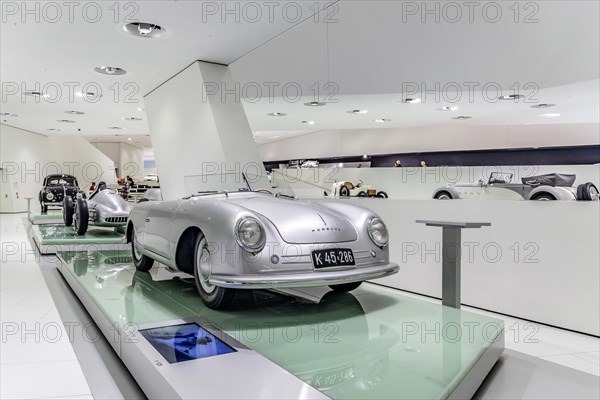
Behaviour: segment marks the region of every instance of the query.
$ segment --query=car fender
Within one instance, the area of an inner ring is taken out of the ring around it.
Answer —
[[[541,193],[548,193],[555,197],[557,200],[566,201],[576,201],[576,196],[570,188],[562,187],[557,187],[542,185],[535,188],[527,195],[526,200],[530,200],[534,198]]]
[[[437,195],[441,192],[447,192],[451,194],[453,199],[460,199],[460,196],[457,190],[452,186],[446,186],[438,188],[434,192],[432,198],[434,198],[435,199]]]

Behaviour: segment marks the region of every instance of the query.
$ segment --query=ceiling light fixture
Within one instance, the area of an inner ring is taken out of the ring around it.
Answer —
[[[375,119],[374,122],[378,123],[382,123],[391,122],[391,119],[385,118],[377,118],[379,119]]]
[[[300,124],[314,125],[315,123],[315,121],[305,120],[304,120],[300,122],[302,123]]]
[[[47,131],[54,132],[62,132],[62,129],[52,128],[48,128]]]
[[[510,95],[504,95],[499,97],[499,100],[516,100],[524,97],[524,95],[514,94]]]
[[[57,121],[57,122],[62,123],[74,123],[77,121],[65,119],[60,119],[58,120]]]
[[[405,103],[414,104],[422,102],[420,98],[415,98],[407,97],[401,102]]]
[[[562,114],[556,113],[545,113],[547,114],[543,114],[540,116],[549,118],[556,117],[557,117],[561,115]]]
[[[131,141],[133,139],[130,137],[126,140]]]
[[[269,116],[276,117],[280,117],[287,116],[287,114],[285,113],[278,112],[275,112],[267,114]]]
[[[72,110],[68,110],[64,112],[67,114],[74,115],[83,115],[86,113],[84,112]]]
[[[536,108],[534,109],[543,108],[548,108],[553,107],[557,104],[541,103],[540,104],[532,105],[531,108]]]
[[[45,98],[46,98],[49,96],[38,91],[25,91],[24,90],[23,95],[28,96],[39,96]]]
[[[145,108],[139,107],[136,109],[141,112],[144,112],[145,110]]]
[[[75,92],[76,96],[78,97],[96,100],[102,97],[102,95],[100,95],[94,92]]]
[[[304,103],[305,106],[313,107],[324,106],[328,103],[323,102],[313,101],[311,102]]]
[[[128,72],[127,71],[118,67],[103,66],[99,66],[94,68],[94,71],[101,74],[106,75],[115,76],[120,75],[124,75]]]
[[[121,130],[124,128],[117,126],[110,126],[112,127],[108,127],[108,129],[113,130]]]
[[[454,117],[451,119],[460,120],[465,120],[473,118],[470,116],[465,116],[463,115],[461,116]]]
[[[347,113],[356,115],[361,114],[365,114],[369,111],[365,110],[355,109],[353,110],[351,110],[347,111]]]
[[[123,117],[123,120],[128,121],[142,121],[142,118],[134,117]]]
[[[436,110],[439,111],[454,111],[458,110],[458,107],[454,106],[445,106],[438,109]]]
[[[135,22],[124,25],[125,32],[138,37],[149,38],[157,38],[162,36],[166,33],[166,29],[159,25],[150,23],[142,22]]]
[[[7,112],[2,112],[4,113],[0,113],[0,116],[5,117],[18,117],[18,114],[15,114]]]

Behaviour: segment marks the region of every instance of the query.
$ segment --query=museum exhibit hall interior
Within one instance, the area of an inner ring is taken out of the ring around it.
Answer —
[[[339,0],[253,1],[248,0],[0,1],[0,32],[0,400],[9,399],[533,399],[600,399],[600,0],[468,1]]]

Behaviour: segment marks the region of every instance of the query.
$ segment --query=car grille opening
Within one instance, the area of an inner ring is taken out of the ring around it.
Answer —
[[[106,219],[105,217],[105,221],[109,223],[123,223],[127,222],[127,217],[107,217]]]

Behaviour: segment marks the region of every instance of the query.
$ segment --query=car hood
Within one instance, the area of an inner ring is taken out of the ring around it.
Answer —
[[[331,243],[357,241],[357,233],[352,223],[342,215],[332,210],[320,207],[316,204],[267,196],[248,197],[250,198],[230,200],[240,205],[263,216],[273,224],[285,242],[297,244],[318,243]]]

